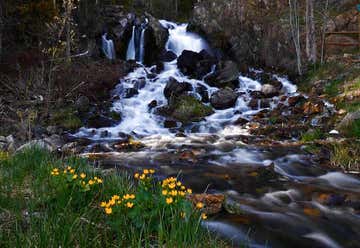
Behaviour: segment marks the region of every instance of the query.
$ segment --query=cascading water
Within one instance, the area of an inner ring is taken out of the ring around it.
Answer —
[[[135,36],[136,28],[137,27],[133,26],[132,31],[132,35],[128,45],[127,54],[126,59],[129,60],[135,60]]]
[[[164,106],[168,103],[164,95],[164,89],[171,76],[180,82],[189,82],[195,90],[199,84],[204,86],[210,95],[219,89],[208,85],[202,80],[189,79],[179,71],[176,60],[164,64],[164,69],[160,74],[155,73],[155,67],[139,67],[125,77],[112,93],[120,98],[113,103],[113,110],[121,113],[122,121],[116,126],[98,129],[81,129],[77,136],[84,136],[99,142],[117,142],[119,133],[126,133],[137,137],[147,148],[137,152],[120,151],[112,155],[106,154],[106,161],[113,159],[116,165],[121,164],[130,167],[138,168],[143,165],[152,166],[166,173],[176,173],[179,168],[191,187],[197,187],[201,190],[210,187],[222,193],[227,191],[229,202],[236,200],[240,218],[227,215],[206,223],[208,227],[234,241],[235,245],[240,244],[245,240],[250,247],[286,247],[290,244],[296,247],[338,247],[340,242],[345,242],[360,233],[360,224],[359,215],[344,207],[337,209],[331,205],[345,194],[356,199],[360,191],[360,179],[338,172],[328,172],[313,161],[311,156],[300,148],[295,149],[272,146],[266,148],[247,145],[235,137],[246,135],[246,129],[233,124],[239,118],[252,120],[253,116],[263,110],[276,108],[281,98],[276,96],[269,99],[269,107],[250,108],[249,104],[252,99],[251,92],[259,92],[262,87],[262,82],[239,74],[239,86],[236,90],[239,96],[234,107],[223,110],[217,110],[203,121],[183,127],[186,137],[176,137],[173,130],[164,127],[165,117],[157,115],[154,109],[149,108],[149,103],[155,102],[158,107]],[[207,44],[200,36],[186,31],[187,24],[178,25],[164,20],[160,23],[169,30],[169,38],[165,48],[179,56],[185,50],[199,52],[205,49],[211,53]],[[144,29],[134,27],[128,49],[127,58],[143,62],[144,54]],[[296,96],[297,87],[283,77],[275,75],[271,77],[281,83],[284,95]],[[256,233],[249,238],[247,234],[250,227],[256,229]],[[137,89],[137,94],[126,96],[129,89]],[[330,206],[317,200],[329,197]],[[333,235],[333,230],[343,230],[341,235]],[[194,160],[188,161],[188,156],[199,154]],[[252,73],[256,75],[264,73],[253,69]],[[107,137],[101,137],[101,133],[106,131]],[[197,92],[192,90],[191,95],[198,96]],[[191,151],[182,156],[182,150]],[[359,240],[354,242],[353,247],[360,244]],[[325,196],[319,194],[325,190]],[[292,242],[287,245],[286,240]]]
[[[134,25],[132,28],[132,35],[128,45],[127,53],[126,58],[128,60],[134,60],[138,62],[143,63],[144,62],[145,50],[145,34],[147,27],[148,21],[149,20],[145,19],[145,22],[140,25]]]
[[[108,59],[113,60],[116,58],[115,54],[115,50],[113,41],[111,39],[107,39],[107,34],[105,33],[102,37],[102,49],[105,55]]]

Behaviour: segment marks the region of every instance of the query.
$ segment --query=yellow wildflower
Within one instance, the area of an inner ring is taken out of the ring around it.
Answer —
[[[147,175],[143,174],[140,176],[140,180],[144,180],[146,176]]]
[[[185,190],[186,189],[185,186],[181,186],[181,190]]]
[[[151,169],[149,170],[150,174],[154,174],[155,172],[155,170],[153,169]]]
[[[192,194],[192,190],[191,189],[187,189],[187,193],[190,194]]]
[[[204,205],[202,202],[199,202],[196,204],[196,208],[201,209],[205,206]]]
[[[76,174],[72,176],[72,179],[77,179],[78,177],[78,175]]]
[[[144,169],[143,172],[145,175],[149,174],[149,170],[148,169]]]
[[[112,208],[105,208],[105,213],[108,215],[112,214]]]
[[[173,203],[173,198],[171,197],[167,198],[166,199],[166,203],[169,204]]]
[[[167,195],[168,193],[168,191],[167,190],[163,190],[162,193],[162,195]]]
[[[207,219],[207,215],[204,213],[202,213],[201,216],[202,219],[205,220]]]
[[[107,203],[105,202],[101,202],[100,206],[104,208],[105,206],[106,208]]]
[[[82,179],[86,178],[86,174],[85,173],[81,173],[80,176]]]
[[[99,178],[98,177],[97,182],[98,184],[102,184],[103,182],[103,180]]]
[[[134,203],[128,202],[127,201],[126,205],[128,208],[132,208],[134,205]]]
[[[179,191],[173,190],[169,193],[173,196],[177,196],[178,192]]]
[[[73,167],[69,166],[68,165],[67,170],[71,170],[72,168]]]
[[[140,175],[138,174],[140,173],[135,173],[134,178],[138,179]]]
[[[179,191],[179,195],[181,196],[185,196],[185,192],[183,191]]]
[[[88,183],[89,185],[93,185],[95,182],[93,180],[89,180]]]
[[[112,198],[112,199],[117,200],[121,199],[120,198],[120,196],[116,195],[115,194]]]
[[[63,174],[67,174],[67,171],[66,168],[63,172]]]
[[[72,168],[70,171],[71,174],[74,174],[75,172],[74,168],[73,170]]]
[[[134,194],[130,194],[132,195],[129,195],[129,199],[135,199],[135,195]]]
[[[176,185],[180,187],[182,184],[181,182],[177,182],[177,184]]]
[[[175,183],[171,183],[170,185],[169,183],[169,188],[172,189],[174,189],[176,187]]]
[[[109,201],[109,205],[112,206],[116,204],[115,200],[113,199],[112,199]]]
[[[118,203],[117,204],[119,205],[123,202],[120,200],[116,202]]]

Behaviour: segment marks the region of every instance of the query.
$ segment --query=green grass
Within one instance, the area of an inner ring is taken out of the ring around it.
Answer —
[[[193,121],[199,121],[203,118],[213,113],[213,108],[204,104],[200,101],[191,96],[184,96],[178,99],[177,98],[174,108],[175,109],[172,115],[174,118],[180,121],[185,123]]]
[[[356,171],[360,171],[360,143],[359,141],[355,141],[350,144],[336,144],[332,145],[331,154],[331,162],[332,166],[338,167],[343,169],[347,171],[352,170]]]
[[[324,138],[324,134],[321,130],[317,129],[313,130],[309,130],[308,132],[302,134],[301,139],[302,142],[310,142],[320,139]]]
[[[34,149],[9,157],[2,152],[0,159],[0,247],[222,247],[226,245],[200,226],[201,221],[200,214],[185,198],[181,199],[175,204],[166,204],[165,197],[160,192],[161,185],[150,179],[139,182],[126,173],[115,173],[106,176],[90,167],[85,160],[77,158],[59,159],[42,150]],[[122,205],[111,207],[114,212],[110,215],[106,215],[99,203],[106,201],[114,195],[122,195],[127,193],[132,193],[136,195],[133,208],[127,208]],[[103,183],[90,185],[88,179],[96,177],[102,178]],[[76,172],[63,171],[70,165]],[[86,173],[86,179],[80,179],[80,173]],[[188,213],[185,219],[180,216],[180,212]],[[59,175],[54,175],[54,168],[59,168]],[[74,173],[78,174],[78,179],[73,179]],[[85,184],[80,183],[85,180]]]

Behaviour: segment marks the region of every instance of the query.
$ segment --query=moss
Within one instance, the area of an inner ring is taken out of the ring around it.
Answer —
[[[202,118],[212,114],[213,113],[213,109],[209,106],[203,104],[203,103],[191,96],[183,96],[175,100],[174,107],[173,105],[174,110],[172,114],[172,117],[184,123],[195,121],[200,121]]]
[[[52,126],[53,125],[60,126],[66,129],[71,130],[75,130],[81,127],[82,126],[82,122],[78,116],[76,115],[76,111],[72,108],[68,107],[70,108],[65,108],[53,113],[50,121]]]

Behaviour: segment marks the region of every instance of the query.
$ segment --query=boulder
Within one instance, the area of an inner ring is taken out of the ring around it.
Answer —
[[[185,50],[184,50],[177,60],[178,67],[182,73],[186,75],[200,80],[201,79],[211,71],[212,66],[216,61],[204,50],[199,53],[191,51]]]
[[[237,87],[239,83],[238,78],[239,77],[239,73],[238,66],[232,61],[220,61],[216,66],[216,67],[215,71],[211,74],[205,77],[204,80],[207,84],[220,88],[230,87],[233,88]]]
[[[188,91],[191,91],[192,89],[192,85],[189,83],[182,83],[178,82],[175,78],[171,77],[170,77],[164,89],[164,94],[167,99],[168,99],[172,96],[179,96],[183,94]]]
[[[149,111],[150,110],[154,108],[157,107],[157,102],[158,101],[154,100],[152,101],[148,104]]]
[[[202,102],[207,103],[208,103],[210,99],[209,97],[209,93],[207,87],[202,84],[199,83],[196,88],[196,91],[201,97]]]
[[[353,129],[355,125],[358,129],[360,125],[360,110],[358,110],[358,111],[350,113],[347,114],[337,126],[336,129],[340,131],[344,134],[351,134],[349,130]]]
[[[84,112],[88,111],[88,110],[90,106],[90,101],[88,97],[84,96],[81,96],[76,100],[75,105],[75,109],[80,112]]]
[[[204,104],[202,102],[191,96],[186,96],[186,95],[172,99],[167,107],[158,109],[158,113],[174,119],[179,121],[183,123],[195,122],[200,121],[205,117],[210,115],[214,112],[211,107]]]
[[[230,108],[235,106],[238,96],[236,92],[229,88],[225,88],[218,91],[213,94],[210,99],[211,105],[216,109],[225,109]]]
[[[165,62],[170,62],[176,59],[177,59],[177,56],[174,52],[170,51],[164,51],[160,54],[159,59],[160,61]]]
[[[110,127],[116,124],[116,120],[115,122],[112,118],[107,117],[103,115],[97,114],[90,116],[87,121],[87,125],[85,125],[89,128],[97,128]]]
[[[270,98],[276,96],[280,95],[279,94],[279,90],[274,86],[269,84],[266,84],[262,85],[261,91],[264,95],[266,98]]]

